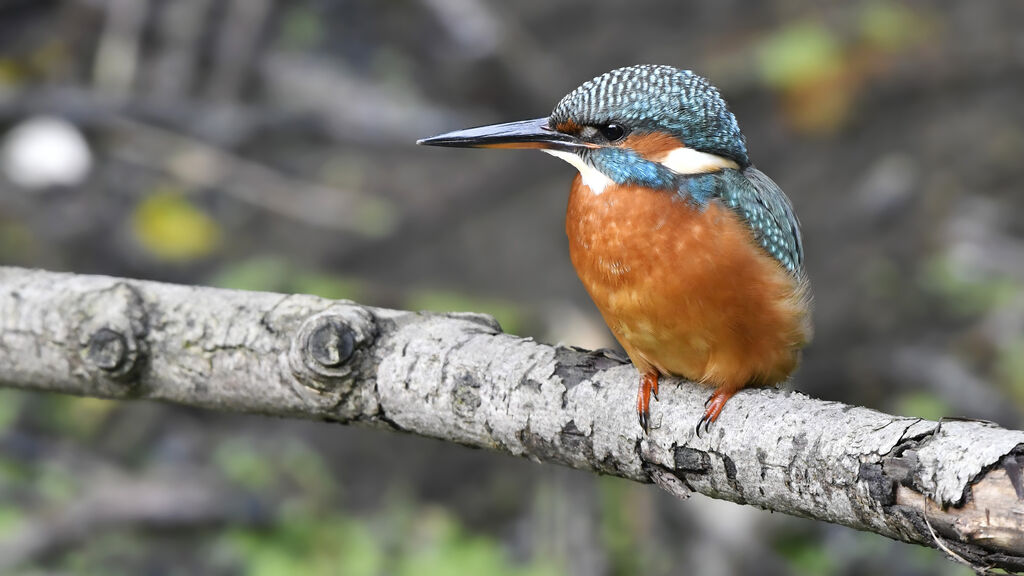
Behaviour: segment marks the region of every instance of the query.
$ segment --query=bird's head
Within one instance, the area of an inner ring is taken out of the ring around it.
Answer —
[[[743,168],[750,164],[744,138],[733,115],[716,89],[706,80],[690,71],[660,65],[637,65],[614,70],[590,80],[563,97],[549,117],[461,130],[421,140],[419,144],[455,147],[512,148],[537,148],[566,160],[580,170],[584,182],[597,193],[610,183],[678,190],[680,176]]]

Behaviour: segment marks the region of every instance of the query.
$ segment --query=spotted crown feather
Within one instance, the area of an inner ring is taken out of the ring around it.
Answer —
[[[550,118],[552,126],[572,121],[580,125],[600,125],[615,122],[639,131],[664,131],[680,139],[688,147],[733,159],[743,167],[750,164],[744,139],[737,122],[716,88],[704,78],[690,71],[662,65],[636,65],[613,70],[584,83],[563,98],[555,107]]]

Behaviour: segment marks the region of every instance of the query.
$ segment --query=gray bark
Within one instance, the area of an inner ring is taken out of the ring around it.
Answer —
[[[0,267],[0,385],[109,398],[160,400],[206,408],[382,427],[655,484],[681,498],[690,492],[870,531],[903,541],[938,547],[977,566],[1024,570],[1024,492],[1018,455],[1024,454],[1024,433],[977,421],[926,422],[768,388],[739,392],[704,438],[693,433],[709,391],[691,383],[666,381],[652,410],[653,426],[649,437],[642,434],[634,411],[636,370],[604,355],[548,345],[505,334],[490,317],[470,314],[431,314],[379,309],[309,296],[236,291]]]

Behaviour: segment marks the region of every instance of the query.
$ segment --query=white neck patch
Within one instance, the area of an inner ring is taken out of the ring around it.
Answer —
[[[726,168],[739,169],[738,164],[733,160],[713,154],[699,151],[688,147],[679,147],[667,153],[660,161],[662,165],[679,174],[688,175],[715,172]],[[559,158],[567,162],[576,168],[582,176],[582,182],[596,195],[602,194],[608,185],[614,184],[610,178],[592,166],[586,163],[581,157],[574,153],[564,151],[544,149],[543,152]]]
[[[725,168],[738,169],[738,164],[734,161],[717,155],[699,151],[688,147],[680,147],[670,151],[660,160],[661,164],[679,174],[696,174],[714,172]]]
[[[544,152],[564,160],[576,168],[582,176],[582,182],[596,195],[603,193],[607,186],[613,183],[612,180],[595,168],[587,164],[581,157],[574,153],[556,150],[541,150]]]

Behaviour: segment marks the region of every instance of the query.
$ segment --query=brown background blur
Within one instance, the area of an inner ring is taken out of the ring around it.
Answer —
[[[658,62],[696,70],[720,88],[741,123],[754,161],[789,194],[801,219],[816,304],[816,338],[792,387],[818,397],[921,417],[968,416],[1021,427],[1024,387],[1024,4],[1011,2],[672,2],[505,2],[478,0],[329,1],[325,0],[3,0],[0,17],[0,264],[282,292],[306,292],[394,308],[492,312],[509,332],[588,347],[613,344],[569,264],[562,222],[572,168],[539,153],[422,149],[413,140],[460,127],[546,115],[562,95],[589,78],[621,65]],[[682,503],[653,488],[421,439],[339,426],[212,413],[149,403],[118,403],[0,390],[0,567],[17,574],[418,574],[907,574],[966,574],[938,553],[859,532],[696,497]]]

